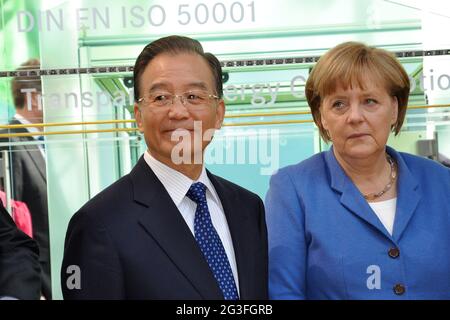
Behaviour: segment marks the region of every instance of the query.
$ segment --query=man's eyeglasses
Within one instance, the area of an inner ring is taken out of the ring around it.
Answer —
[[[176,98],[179,98],[182,104],[186,107],[191,107],[204,106],[208,104],[211,99],[217,100],[220,98],[216,95],[211,94],[206,91],[198,90],[193,90],[180,94],[182,95],[176,95],[166,92],[156,92],[152,93],[145,97],[138,99],[138,103],[143,103],[152,107],[158,108],[163,107],[170,106],[174,103]]]

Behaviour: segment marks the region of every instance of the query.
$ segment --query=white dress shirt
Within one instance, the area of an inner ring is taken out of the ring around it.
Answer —
[[[369,202],[370,206],[384,226],[391,236],[393,233],[393,229],[395,217],[396,209],[397,197],[385,201],[375,202]]]
[[[144,158],[146,162],[161,182],[165,188],[194,236],[195,238],[194,223],[195,213],[197,204],[187,197],[186,194],[193,183],[198,182],[202,182],[206,187],[206,194],[207,204],[210,212],[212,223],[216,230],[222,242],[231,267],[237,289],[239,294],[239,283],[236,260],[231,236],[225,214],[221,202],[213,185],[207,175],[205,168],[203,167],[200,177],[195,181],[155,159],[147,150],[144,154]]]
[[[14,120],[15,119],[21,123],[21,124],[28,125],[33,124],[25,118],[19,114],[16,113],[14,116]],[[40,136],[35,135],[37,136],[32,136],[35,140],[39,142],[38,147],[45,161],[45,154],[44,147],[42,143],[39,139]],[[35,127],[27,127],[26,130],[31,133],[42,132]]]

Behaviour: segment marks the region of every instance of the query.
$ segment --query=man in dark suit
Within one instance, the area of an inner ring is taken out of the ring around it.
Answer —
[[[143,132],[148,148],[131,172],[93,198],[74,215],[68,227],[61,275],[64,298],[71,299],[267,299],[267,237],[263,203],[258,196],[209,172],[203,165],[203,155],[215,129],[221,128],[225,110],[222,85],[222,71],[217,57],[204,52],[200,42],[186,37],[172,36],[154,41],[145,47],[136,61],[134,70],[135,114],[138,127]]]
[[[33,229],[33,236],[39,246],[40,254],[40,261],[42,272],[42,294],[47,299],[51,299],[50,262],[49,235],[45,155],[43,143],[41,141],[43,136],[36,135],[34,136],[19,136],[0,139],[1,142],[14,143],[10,146],[1,148],[8,150],[10,158],[12,197],[27,204],[31,214]],[[14,77],[12,83],[12,92],[16,109],[16,113],[9,124],[14,125],[43,123],[43,113],[40,95],[41,91],[41,81],[39,76],[29,76],[27,77]],[[14,128],[1,131],[2,134],[16,134],[34,132],[39,133],[42,128],[30,126],[26,128]],[[40,69],[40,62],[36,59],[31,59],[20,66],[19,70]]]
[[[41,286],[40,280],[39,251],[35,242],[20,230],[19,231],[0,200],[0,299],[39,299]]]

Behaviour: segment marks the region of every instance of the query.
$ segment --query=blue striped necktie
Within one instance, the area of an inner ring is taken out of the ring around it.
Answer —
[[[206,186],[202,182],[193,183],[186,195],[197,204],[194,222],[194,228],[195,238],[212,271],[215,278],[223,294],[225,300],[238,300],[239,298],[231,267],[224,248],[219,236],[213,225],[207,204],[206,195]]]

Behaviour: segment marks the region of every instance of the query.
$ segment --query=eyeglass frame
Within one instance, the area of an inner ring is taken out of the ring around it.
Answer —
[[[176,98],[178,97],[180,101],[183,105],[184,106],[188,108],[190,106],[195,106],[197,105],[190,104],[186,98],[185,99],[185,95],[191,93],[195,93],[196,91],[194,90],[192,91],[187,91],[181,94],[175,94],[167,93],[166,96],[170,96],[171,98],[172,99],[167,99],[167,101],[171,101],[163,105],[154,107],[152,107],[157,109],[174,105],[175,99]],[[219,100],[222,99],[218,96],[214,94],[209,93],[206,91],[200,91],[203,93],[207,93],[206,98],[211,99]],[[145,101],[146,97],[142,97],[137,100],[138,104],[144,101]],[[199,104],[196,106],[200,106],[204,104]],[[147,105],[151,105],[151,101],[150,103]]]

